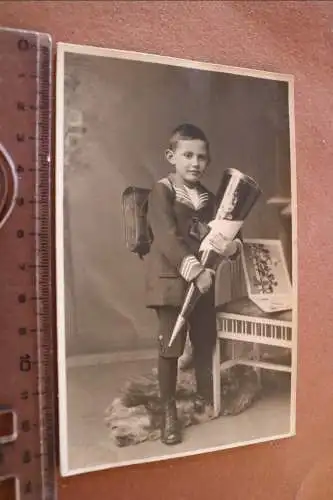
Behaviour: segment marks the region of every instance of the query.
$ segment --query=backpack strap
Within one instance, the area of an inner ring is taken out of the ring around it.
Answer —
[[[171,175],[168,175],[168,176],[161,179],[158,182],[163,184],[167,186],[173,194],[175,200],[176,196],[176,193],[174,185],[173,181],[172,183]]]

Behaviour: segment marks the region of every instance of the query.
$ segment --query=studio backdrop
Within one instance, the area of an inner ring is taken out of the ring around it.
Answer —
[[[235,168],[255,178],[264,193],[244,226],[244,235],[253,238],[279,238],[283,241],[289,268],[291,272],[291,215],[281,216],[281,211],[291,200],[288,84],[284,81],[180,67],[170,65],[87,55],[68,51],[64,60],[64,140],[64,201],[66,288],[66,311],[67,321],[66,336],[67,356],[147,348],[155,344],[155,316],[144,308],[144,263],[126,249],[125,245],[121,205],[121,194],[125,188],[132,185],[150,188],[154,182],[167,174],[170,170],[164,155],[171,131],[180,123],[193,123],[202,128],[210,141],[212,161],[202,182],[215,194],[225,168]],[[281,203],[270,203],[279,198]]]

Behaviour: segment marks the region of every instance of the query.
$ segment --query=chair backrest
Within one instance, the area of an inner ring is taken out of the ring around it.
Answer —
[[[241,256],[232,261],[222,261],[217,270],[215,284],[215,296],[216,306],[221,306],[232,300],[235,300],[247,296],[246,285]]]

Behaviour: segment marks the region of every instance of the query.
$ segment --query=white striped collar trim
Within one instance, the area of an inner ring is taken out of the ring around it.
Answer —
[[[176,196],[176,201],[186,205],[191,208],[197,211],[204,207],[207,203],[209,199],[209,193],[203,190],[204,189],[200,184],[198,189],[199,197],[199,202],[195,207],[188,193],[183,185],[176,181],[172,174],[172,178],[166,177],[159,180],[158,183],[162,183],[171,189],[170,183],[172,182],[173,188],[175,192]]]
[[[209,197],[208,193],[200,193],[198,197],[199,202],[197,206],[194,205],[193,202],[188,193],[183,187],[178,187],[174,186],[174,188],[176,195],[176,200],[187,205],[193,209],[197,210],[196,211],[200,209],[206,205],[209,199]]]

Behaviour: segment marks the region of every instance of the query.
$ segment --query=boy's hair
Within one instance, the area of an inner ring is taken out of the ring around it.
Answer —
[[[198,139],[204,141],[208,151],[209,149],[209,143],[207,138],[203,131],[197,126],[190,124],[186,123],[180,125],[174,129],[171,135],[169,142],[169,147],[173,152],[176,148],[179,140],[194,140]]]

